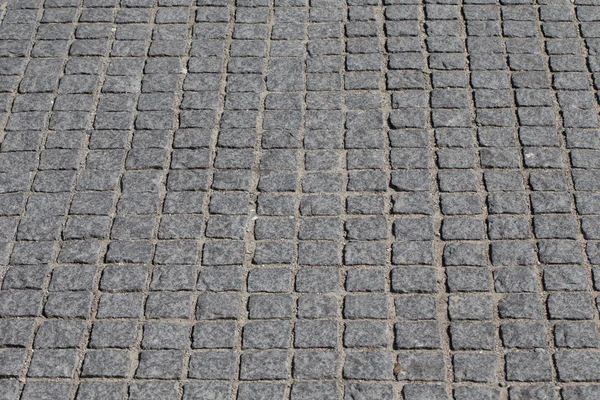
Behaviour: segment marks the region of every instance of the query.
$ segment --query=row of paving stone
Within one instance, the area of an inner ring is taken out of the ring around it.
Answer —
[[[47,400],[222,400],[226,399],[357,400],[592,400],[600,398],[600,343],[598,339],[600,296],[600,143],[598,91],[600,85],[600,7],[595,0],[175,0],[0,0],[0,283],[0,399]]]

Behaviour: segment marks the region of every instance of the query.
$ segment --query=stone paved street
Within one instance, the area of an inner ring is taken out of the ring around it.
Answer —
[[[600,121],[600,0],[0,0],[0,400],[600,400]]]

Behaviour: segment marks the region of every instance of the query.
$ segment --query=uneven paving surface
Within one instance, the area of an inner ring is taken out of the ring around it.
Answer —
[[[0,104],[4,132],[0,150],[0,394],[1,400],[166,400],[281,399],[304,400],[600,400],[600,358],[596,299],[600,286],[600,138],[596,87],[600,85],[600,4],[595,0],[437,0],[273,0],[77,0],[4,0],[0,16]]]

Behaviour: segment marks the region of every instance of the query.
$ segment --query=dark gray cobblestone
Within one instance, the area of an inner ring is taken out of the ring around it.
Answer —
[[[600,400],[600,125],[600,5],[587,0],[0,0],[0,400],[286,400]]]

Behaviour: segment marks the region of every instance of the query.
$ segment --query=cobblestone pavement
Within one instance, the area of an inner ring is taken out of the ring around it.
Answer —
[[[600,400],[599,315],[595,297],[600,289],[600,139],[597,92],[600,84],[600,8],[599,0],[413,0],[23,0],[0,1],[0,103],[3,138],[0,148],[0,400],[225,400],[452,400]]]

